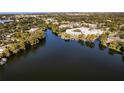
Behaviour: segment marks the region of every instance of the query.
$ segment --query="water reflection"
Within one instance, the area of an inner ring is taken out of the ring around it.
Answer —
[[[111,55],[117,54],[122,56],[122,60],[124,63],[124,56],[123,52],[119,52],[112,49],[110,49],[103,45],[102,44],[101,45],[99,41],[98,44],[99,48],[98,46],[99,50],[105,51],[104,50],[107,48],[108,49],[108,54]],[[82,41],[78,41],[78,43],[79,43],[83,46],[85,46],[89,48],[95,48],[95,45],[97,45],[96,42]]]
[[[0,80],[2,80],[4,76],[4,69],[8,66],[6,65],[13,64],[14,61],[15,63],[17,59],[17,61],[22,58],[26,58],[28,54],[32,53],[36,53],[35,52],[39,47],[43,48],[41,47],[45,47],[46,39],[42,39],[44,40],[40,40],[39,44],[35,45],[37,46],[32,46],[26,49],[26,51],[22,51],[14,55],[9,58],[7,64],[6,64],[2,66],[0,66]]]
[[[124,54],[122,57],[122,61],[124,62]]]
[[[0,80],[119,80],[123,80],[124,78],[124,74],[123,76],[124,70],[124,64],[122,63],[122,59],[124,62],[124,55],[115,51],[109,49],[103,46],[98,42],[94,42],[76,41],[71,40],[69,41],[65,41],[60,38],[49,31],[46,31],[47,36],[45,40],[41,41],[37,46],[31,47],[25,51],[19,53],[11,57],[10,58],[8,63],[0,68]],[[118,54],[119,55],[114,55],[114,54]]]
[[[10,57],[8,61],[8,64],[12,64],[14,61],[19,59],[22,58],[26,57],[27,55],[31,53],[35,53],[36,49],[37,50],[40,46],[41,48],[45,46],[46,40],[47,39],[42,39],[44,40],[40,40],[39,44],[38,44],[35,46],[30,46],[30,47],[25,50],[27,51],[23,51],[16,54]]]
[[[83,46],[85,46],[85,41],[79,41],[79,43]]]
[[[91,48],[95,48],[95,43],[86,41],[85,43],[87,47]]]
[[[105,50],[106,48],[107,47],[101,44],[99,44],[99,50]]]
[[[31,53],[35,53],[35,52],[39,47],[43,48],[41,47],[45,47],[46,39],[42,40],[41,39],[40,43],[35,46],[30,47],[25,51],[20,52],[10,57],[8,63],[6,64],[12,64],[14,60],[18,60],[20,58],[26,57],[27,55]],[[95,48],[96,42],[82,41],[78,41],[78,43],[82,46],[86,46],[88,48]],[[121,53],[111,49],[108,49],[108,54],[111,55],[117,54],[122,55],[122,60],[124,63],[124,55]],[[107,47],[102,45],[101,43],[100,45],[100,41],[98,44],[99,48],[98,46],[99,50],[103,50],[102,51],[106,49]],[[4,69],[5,66],[0,66],[0,70]],[[70,42],[72,40],[63,40],[66,42]],[[54,33],[51,34],[55,34],[53,35],[58,36]],[[46,37],[48,37],[47,35]],[[47,34],[47,31],[46,32]]]

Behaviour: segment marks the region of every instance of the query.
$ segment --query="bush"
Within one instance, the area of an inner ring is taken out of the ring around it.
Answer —
[[[107,40],[107,33],[106,35],[105,33],[101,35],[100,40],[101,44],[105,46],[107,46],[107,42],[106,44]]]
[[[121,51],[121,47],[118,42],[114,41],[109,44],[109,48],[110,48],[117,51]]]

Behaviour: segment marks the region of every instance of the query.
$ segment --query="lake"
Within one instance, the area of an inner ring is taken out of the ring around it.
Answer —
[[[25,81],[29,80],[33,81],[38,80],[44,81],[45,80],[49,81],[54,80],[68,80],[72,81],[72,80],[76,81],[78,80],[82,81],[87,80],[124,80],[124,55],[120,54],[118,54],[107,48],[102,47],[104,46],[99,45],[99,43],[97,40],[95,43],[72,41],[74,40],[67,41],[63,40],[59,37],[55,35],[48,29],[46,32],[46,39],[44,40],[34,47],[32,47],[23,52],[17,54],[11,57],[8,61],[8,63],[3,66],[0,67],[0,80],[8,81],[14,80]]]

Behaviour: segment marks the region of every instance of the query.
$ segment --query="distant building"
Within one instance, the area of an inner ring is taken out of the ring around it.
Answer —
[[[66,32],[67,34],[76,35],[77,36],[82,34],[82,32],[80,31],[76,32],[78,31],[73,31],[77,29],[67,29]]]
[[[13,22],[13,20],[0,20],[0,23],[3,24]]]
[[[36,27],[34,27],[30,29],[29,32],[33,32],[39,29]]]
[[[86,27],[82,27],[80,28],[67,29],[66,32],[68,34],[74,35],[78,35],[83,34],[87,36],[88,35],[92,35],[92,34],[96,35],[100,35],[104,32],[98,29],[96,29],[88,30],[90,29]],[[77,30],[79,31],[76,31]]]

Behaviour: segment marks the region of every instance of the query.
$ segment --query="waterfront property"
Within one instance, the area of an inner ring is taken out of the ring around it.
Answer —
[[[41,30],[43,29],[35,28],[31,28],[30,30],[23,32],[16,32],[12,34],[9,34],[9,37],[8,34],[6,40],[5,40],[1,43],[4,43],[4,45],[0,47],[0,61],[1,63],[0,62],[1,66],[3,61],[4,64],[6,62],[2,60],[4,59],[2,58],[7,58],[13,55],[18,53],[18,52],[23,51],[28,48],[25,46],[29,45],[27,46],[33,46],[37,44],[41,39],[45,38],[45,35],[43,31]]]
[[[77,36],[83,34],[80,29],[76,28],[74,29],[67,29],[65,33],[72,35],[76,35]]]
[[[60,34],[60,35],[62,39],[73,40],[77,40],[90,41],[94,41],[100,36],[103,34],[103,33],[104,32],[99,29],[90,29],[86,27],[80,27],[82,28],[78,28],[66,29],[66,31]]]
[[[124,59],[124,28],[123,24],[124,18],[123,14],[104,14],[94,13],[86,15],[75,14],[68,15],[64,13],[60,14],[56,14],[52,14],[38,15],[9,15],[5,16],[1,15],[0,18],[6,20],[10,19],[15,21],[11,22],[0,23],[0,80],[124,80],[124,63],[123,65]]]
[[[115,54],[117,53],[101,46],[99,46],[98,42],[91,43],[89,42],[66,41],[62,40],[62,39],[55,35],[49,30],[46,31],[47,36],[44,42],[38,44],[34,47],[30,48],[26,51],[21,52],[17,55],[15,55],[11,58],[7,60],[9,62],[6,65],[1,67],[0,72],[0,80],[124,80],[124,65],[123,56],[119,54]],[[6,59],[2,59],[2,64],[4,64],[5,60]]]
[[[99,29],[91,29],[90,31],[90,29],[86,27],[82,27],[80,28],[67,29],[66,32],[68,34],[75,35],[79,35],[83,34],[87,36],[88,35],[92,35],[92,34],[96,35],[100,35],[104,32]]]

